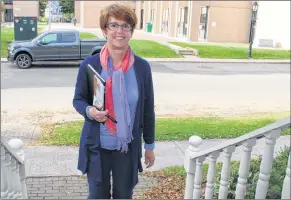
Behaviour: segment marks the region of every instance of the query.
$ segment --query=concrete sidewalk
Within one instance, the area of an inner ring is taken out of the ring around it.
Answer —
[[[26,172],[28,177],[37,176],[63,176],[80,175],[80,173],[77,169],[78,147],[66,146],[25,146],[24,149],[26,161]],[[157,142],[155,152],[156,158],[155,165],[151,168],[147,169],[144,167],[144,171],[153,171],[162,169],[166,167],[173,166],[182,166],[184,162],[184,153],[188,146],[188,141],[175,141],[171,142]],[[277,140],[275,148],[275,156],[280,149],[285,146],[290,146],[290,135],[286,136],[282,136]],[[263,154],[265,142],[264,139],[259,139],[253,148],[252,153],[252,157],[258,156]],[[199,149],[203,150],[210,147],[213,147],[226,141],[225,139],[214,139],[212,140],[203,140],[203,141]],[[232,160],[240,160],[241,145],[240,147],[237,147],[232,157]],[[223,157],[221,153],[217,161],[222,161]]]

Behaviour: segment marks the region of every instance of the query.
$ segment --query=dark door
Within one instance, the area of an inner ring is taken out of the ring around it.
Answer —
[[[141,16],[140,25],[140,29],[143,29],[143,19],[144,11],[145,10],[141,9]]]
[[[60,60],[71,60],[80,59],[80,48],[79,43],[77,38],[78,36],[73,32],[65,32],[61,34],[61,45],[59,49],[60,55]]]
[[[41,61],[42,60],[59,60],[59,56],[60,42],[61,41],[60,39],[61,37],[59,33],[49,33],[40,38],[38,44],[34,50],[35,54],[35,60]]]
[[[13,9],[5,9],[4,17],[4,21],[7,22],[13,22]]]

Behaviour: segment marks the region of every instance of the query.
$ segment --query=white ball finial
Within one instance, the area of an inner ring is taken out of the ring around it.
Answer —
[[[198,147],[201,145],[202,141],[201,137],[197,136],[192,136],[189,138],[189,142],[191,146]]]
[[[199,147],[202,143],[202,141],[201,137],[197,136],[192,136],[189,138],[189,142],[190,144],[189,149],[193,151],[199,151]]]
[[[18,150],[17,151],[21,149],[24,145],[23,141],[19,139],[11,139],[8,143],[12,149]]]
[[[24,144],[22,140],[18,139],[11,139],[8,143],[9,145],[16,153],[22,160],[23,162],[24,160],[24,152],[22,148],[23,148]]]

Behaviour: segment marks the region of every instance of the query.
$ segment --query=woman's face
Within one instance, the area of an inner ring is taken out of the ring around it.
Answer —
[[[132,35],[132,29],[130,25],[127,22],[113,18],[114,17],[109,17],[105,31],[103,31],[103,34],[107,37],[108,45],[116,49],[122,49],[127,47],[130,39]]]

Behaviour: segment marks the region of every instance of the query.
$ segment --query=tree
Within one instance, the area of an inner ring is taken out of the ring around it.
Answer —
[[[45,13],[45,10],[48,3],[48,1],[39,1],[39,13],[40,17],[44,17]]]
[[[0,9],[0,23],[1,23],[3,19],[2,18],[2,13],[5,12],[4,2],[2,1],[1,0]]]
[[[64,1],[66,0],[58,0],[59,4],[60,4],[62,13],[65,14],[73,14],[74,12],[74,1],[68,0]]]
[[[0,6],[1,13],[4,12],[5,12],[4,2],[2,0]]]

